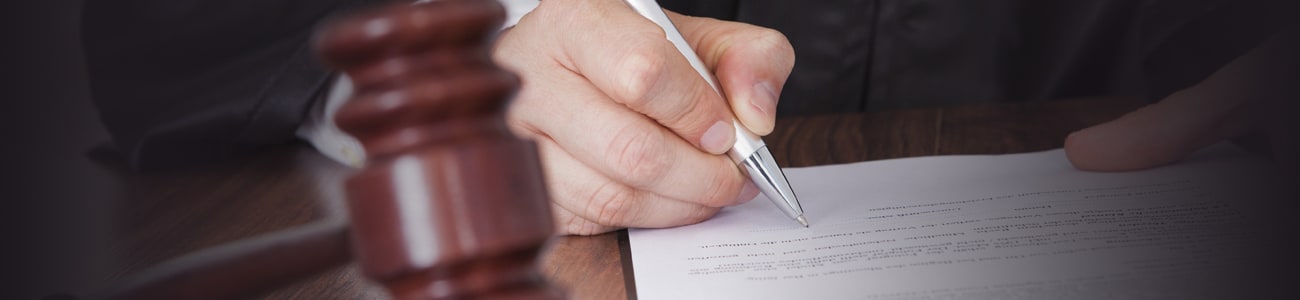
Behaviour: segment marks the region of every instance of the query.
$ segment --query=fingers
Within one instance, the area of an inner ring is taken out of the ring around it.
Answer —
[[[742,23],[722,21],[708,18],[691,17],[668,12],[670,17],[707,66],[711,67],[728,99],[731,109],[746,127],[756,134],[763,135],[769,134],[773,129],[779,95],[794,65],[795,58],[792,46],[782,33],[778,31]]]
[[[594,234],[622,227],[665,227],[696,223],[714,214],[719,208],[753,199],[759,192],[728,157],[720,155],[731,147],[735,139],[732,105],[714,91],[667,39],[661,29],[617,0],[547,0],[521,20],[519,25],[501,33],[492,53],[500,65],[519,74],[522,86],[508,112],[508,121],[513,131],[540,142],[543,162],[558,224],[565,233]],[[733,72],[765,81],[766,71]],[[773,83],[770,93],[775,94],[781,83]],[[734,53],[759,53],[763,51],[739,51]]]
[[[578,216],[553,202],[551,208],[556,232],[561,235],[595,235],[621,229],[618,227],[600,225]]]
[[[1188,89],[1174,94],[1162,101],[1139,109],[1112,121],[1081,130],[1068,136],[1065,143],[1066,154],[1073,165],[1079,169],[1094,171],[1124,171],[1150,168],[1174,162],[1197,150],[1223,139],[1240,135],[1249,128],[1248,113],[1242,98],[1214,95],[1195,89]]]
[[[660,27],[636,13],[620,1],[587,1],[582,8],[591,12],[582,18],[574,18],[567,23],[573,33],[560,36],[565,55],[562,63],[577,73],[582,75],[613,100],[657,122],[701,150],[713,154],[725,153],[735,142],[733,118],[725,100],[707,84],[668,40]]]
[[[614,180],[636,189],[652,191],[663,196],[713,207],[735,204],[735,195],[739,193],[745,181],[737,166],[726,157],[701,152],[647,118],[611,101],[581,78],[573,75],[555,74],[548,77],[544,84],[552,89],[524,89],[512,111],[522,121],[544,133],[577,160]],[[572,178],[563,178],[564,181],[578,181]]]
[[[539,146],[542,158],[546,165],[545,171],[547,178],[558,179],[551,187],[553,201],[561,210],[556,216],[562,232],[573,234],[596,234],[622,227],[666,227],[697,223],[715,214],[718,208],[668,198],[649,192],[632,188],[609,178],[579,162],[549,139],[539,139]]]

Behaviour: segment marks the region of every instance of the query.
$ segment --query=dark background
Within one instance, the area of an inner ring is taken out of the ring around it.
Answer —
[[[3,142],[0,164],[3,175],[0,192],[4,205],[0,210],[0,224],[4,277],[0,279],[4,286],[0,299],[37,299],[52,291],[75,292],[106,276],[106,257],[100,249],[106,249],[107,214],[95,195],[103,193],[110,185],[95,181],[111,177],[93,175],[104,171],[87,162],[86,151],[108,139],[90,102],[79,36],[80,0],[47,0],[43,1],[5,1],[2,8],[3,48],[4,83],[0,95]]]
[[[101,173],[107,171],[90,162],[87,152],[109,140],[90,101],[80,38],[80,15],[82,0],[44,0],[40,1],[5,1],[0,8],[4,40],[1,66],[5,67],[0,93],[0,143],[0,168],[4,174],[0,181],[0,196],[4,205],[0,210],[0,246],[3,250],[0,297],[7,299],[38,299],[56,290],[83,295],[100,288],[94,285],[113,275],[108,268],[112,259],[103,249],[109,248],[107,238],[113,224],[107,207],[96,197],[112,192],[113,184]]]

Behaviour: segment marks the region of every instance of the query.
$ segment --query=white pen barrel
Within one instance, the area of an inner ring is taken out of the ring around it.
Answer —
[[[714,90],[717,94],[722,95],[722,93],[714,78],[697,54],[695,55],[684,55],[690,53],[694,53],[693,48],[686,42],[684,38],[656,1],[652,0],[626,0],[626,3],[639,13],[658,25],[665,31],[666,38],[670,41],[697,72]]]
[[[657,2],[653,0],[626,0],[627,4],[639,13],[658,25],[665,31],[666,39],[671,42],[694,69],[709,85],[721,97],[723,94],[713,75],[687,42]],[[733,125],[737,138],[737,142],[728,154],[735,163],[742,164],[765,145],[761,137],[750,131],[736,118]]]

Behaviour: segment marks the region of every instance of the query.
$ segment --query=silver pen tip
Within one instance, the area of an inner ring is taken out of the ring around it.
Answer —
[[[809,225],[806,219],[803,215],[801,215],[796,218],[796,221],[805,227],[805,228],[809,227]]]

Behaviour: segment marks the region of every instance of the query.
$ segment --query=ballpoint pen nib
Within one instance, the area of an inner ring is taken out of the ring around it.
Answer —
[[[803,216],[801,215],[797,217],[796,220],[798,222],[806,228],[809,227],[809,223],[808,225],[806,218]]]

